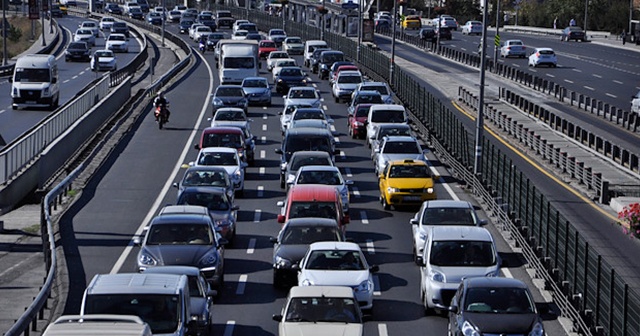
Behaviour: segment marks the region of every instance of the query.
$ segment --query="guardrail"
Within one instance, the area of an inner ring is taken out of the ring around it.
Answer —
[[[58,43],[60,39],[60,29],[57,20],[52,19],[55,23],[53,26],[55,27],[56,31],[54,38],[50,41],[48,45],[40,49],[36,54],[49,54],[54,48]],[[4,66],[0,66],[0,77],[11,76],[13,73],[15,67],[15,63],[9,64]]]

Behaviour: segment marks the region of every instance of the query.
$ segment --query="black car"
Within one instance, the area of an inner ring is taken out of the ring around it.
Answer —
[[[219,40],[227,38],[225,34],[221,32],[214,32],[216,33],[211,33],[207,35],[207,42],[206,42],[208,51],[209,50],[214,50]]]
[[[117,4],[113,3],[108,3],[104,9],[107,13],[117,15],[122,15],[123,13],[123,11],[121,7]]]
[[[318,63],[319,65],[320,54],[324,51],[332,50],[329,48],[316,48],[313,52],[310,58],[310,66],[312,73],[318,73]]]
[[[436,42],[437,38],[436,33],[436,29],[433,27],[422,27],[419,33],[421,39],[427,41]]]
[[[60,8],[60,6],[55,4],[54,4],[52,5],[51,6],[50,13],[52,17],[63,17],[64,14]]]
[[[392,27],[390,21],[386,20],[376,20],[375,23],[375,31],[378,32],[388,32],[390,31]]]
[[[179,30],[180,34],[183,34],[188,33],[189,29],[195,21],[190,19],[184,19],[180,21],[179,26]]]
[[[343,52],[335,50],[331,50],[329,51],[325,51],[320,54],[319,58],[318,67],[318,71],[320,79],[328,79],[331,65],[335,62],[344,61],[345,57]]]
[[[324,241],[344,241],[344,238],[335,220],[326,218],[313,218],[298,218],[290,219],[282,228],[277,237],[270,237],[270,241],[274,244],[273,255],[273,286],[278,287],[282,287],[287,282],[295,282],[297,271],[291,266],[298,263],[304,256],[310,244],[315,242]]]
[[[276,78],[275,81],[276,92],[281,93],[287,93],[290,87],[301,86],[307,86],[306,73],[299,67],[283,67]]]
[[[119,33],[125,35],[128,39],[130,36],[130,31],[128,25],[124,22],[120,22],[118,21],[113,23],[110,29],[111,34],[112,33]]]
[[[196,186],[185,187],[177,197],[176,205],[188,205],[203,206],[207,208],[218,233],[232,244],[236,234],[236,225],[237,211],[240,207],[233,205],[233,200],[229,198],[224,187]],[[221,179],[223,175],[219,175]]]
[[[210,15],[202,15],[202,14],[198,16],[196,21],[208,27],[213,31],[217,30],[217,25],[215,19]]]
[[[582,28],[574,26],[571,26],[564,28],[562,32],[561,41],[568,41],[573,40],[578,41],[585,42],[586,38],[584,30]]]
[[[65,61],[69,61],[76,60],[89,62],[91,57],[91,50],[86,42],[71,42],[65,52]]]
[[[476,334],[481,335],[545,335],[544,327],[528,287],[521,281],[513,278],[491,277],[473,277],[462,280],[452,300],[449,310],[449,329],[452,335]]]
[[[436,33],[439,33],[439,36],[440,40],[452,40],[452,37],[451,28],[447,27],[438,27],[440,28],[436,29]]]
[[[131,19],[142,20],[144,16],[142,9],[141,9],[137,7],[134,7],[130,9],[129,8],[128,15]]]
[[[162,14],[154,12],[149,12],[146,17],[146,21],[149,23],[153,25],[161,25],[163,20]]]

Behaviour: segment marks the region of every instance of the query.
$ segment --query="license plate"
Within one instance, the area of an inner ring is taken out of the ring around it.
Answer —
[[[36,101],[26,101],[26,104],[36,104]]]
[[[406,201],[420,201],[420,196],[404,196],[403,200],[404,199]]]

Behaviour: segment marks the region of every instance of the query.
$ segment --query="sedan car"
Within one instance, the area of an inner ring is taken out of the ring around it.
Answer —
[[[286,39],[287,35],[285,31],[284,30],[275,28],[276,29],[270,29],[268,33],[268,39],[271,40],[276,43],[276,44],[281,45],[284,40]]]
[[[90,64],[90,68],[94,71],[113,71],[117,70],[117,66],[116,57],[112,50],[99,50],[95,51],[91,59]]]
[[[239,207],[234,205],[232,200],[227,197],[225,188],[221,187],[205,187],[193,186],[184,188],[177,198],[176,205],[189,205],[202,206],[207,208],[217,231],[231,244],[234,240],[236,233],[236,229],[237,211]]]
[[[248,100],[241,85],[219,85],[212,96],[213,113],[215,113],[218,108],[225,107],[235,107],[242,108],[246,115],[248,108]]]
[[[541,65],[546,65],[550,67],[557,67],[557,58],[555,53],[553,49],[549,48],[535,48],[533,52],[529,55],[528,64],[530,66],[537,67]]]
[[[429,165],[422,161],[408,160],[400,160],[398,161],[392,161],[384,168],[379,176],[379,182],[380,200],[382,205],[385,210],[389,210],[391,206],[397,207],[403,205],[419,205],[426,201],[436,199],[435,182],[440,177],[432,174]]]
[[[291,117],[295,111],[299,108],[311,108],[312,106],[306,103],[295,103],[293,104],[285,104],[285,105],[282,111],[278,113],[280,116],[280,124],[281,132],[284,136],[285,131],[287,130],[289,126],[291,121]]]
[[[285,38],[282,44],[282,50],[286,52],[290,55],[302,55],[304,50],[304,45],[301,38],[299,37],[288,37],[286,38]]]
[[[269,53],[266,59],[267,69],[270,73],[271,72],[273,68],[276,61],[282,59],[291,59],[288,53],[287,53],[283,51],[274,51],[270,53]]]
[[[463,35],[482,35],[483,29],[483,25],[481,21],[477,21],[472,20],[468,21],[462,26],[461,31]]]
[[[210,217],[206,215],[185,213],[181,214],[174,213],[156,216],[145,229],[145,234],[142,241],[138,238],[134,239],[135,244],[141,245],[137,258],[137,267],[140,272],[152,267],[169,265],[192,266],[199,268],[203,273],[210,284],[217,289],[222,288],[224,281],[224,245],[228,242],[216,234],[214,224]]]
[[[97,22],[91,21],[84,21],[79,25],[79,29],[88,30],[90,30],[94,36],[95,37],[99,37],[99,27]]]
[[[463,279],[454,296],[449,309],[449,329],[456,335],[476,334],[481,335],[518,335],[546,336],[543,323],[536,309],[533,297],[526,284],[520,280],[512,278],[494,277],[476,277]]]
[[[344,70],[353,70],[357,71],[359,70],[357,66],[352,62],[348,61],[338,61],[340,62],[335,62],[331,65],[329,73],[329,83],[332,84],[335,80],[339,71]]]
[[[353,109],[349,109],[348,116],[348,134],[353,138],[366,138],[366,131],[365,122],[366,122],[371,104],[357,104]]]
[[[100,21],[99,23],[99,27],[101,30],[105,30],[110,29],[111,25],[115,22],[115,19],[111,17],[103,17]]]
[[[365,81],[356,87],[353,93],[354,96],[358,94],[359,91],[376,91],[380,93],[382,99],[385,104],[393,104],[394,102],[391,90],[389,86],[386,82],[371,82]],[[352,99],[353,101],[353,96]]]
[[[281,94],[283,93],[287,93],[291,87],[301,87],[307,85],[307,75],[301,68],[296,66],[297,67],[281,67],[279,71],[277,76],[274,81],[275,83],[276,92]]]
[[[128,10],[127,14],[131,19],[142,20],[144,16],[144,14],[141,8],[139,7],[133,7]]]
[[[321,184],[335,186],[339,192],[342,201],[345,214],[349,212],[349,204],[350,196],[349,185],[353,185],[353,181],[344,179],[338,167],[326,165],[317,166],[313,165],[306,165],[299,168],[297,173],[292,181],[287,181],[289,185],[312,184]]]
[[[422,256],[422,248],[430,226],[446,225],[467,226],[481,226],[487,224],[487,221],[479,218],[472,204],[466,201],[444,200],[431,200],[423,203],[420,209],[410,221],[412,227],[414,260]]]
[[[362,74],[359,71],[345,70],[339,72],[334,83],[332,87],[332,92],[335,102],[339,103],[343,101],[350,101],[352,94],[358,85],[364,81]]]
[[[304,166],[333,166],[334,163],[329,153],[322,151],[298,151],[293,153],[283,173],[283,177],[281,181],[281,188],[285,188],[285,181],[294,181],[299,169]]]
[[[418,140],[410,136],[387,136],[382,140],[376,153],[374,161],[375,165],[374,169],[376,174],[380,174],[391,161],[404,160],[426,161],[426,160],[423,150],[418,141]]]
[[[199,41],[202,35],[203,36],[207,36],[211,33],[213,32],[211,28],[207,26],[202,25],[195,28],[193,35],[193,40],[195,41]]]
[[[186,187],[205,187],[224,188],[229,199],[234,200],[234,186],[230,176],[226,170],[222,167],[210,166],[196,166],[187,168],[182,178],[179,182],[173,183],[173,187],[177,188],[178,190],[177,194],[180,195]]]
[[[87,29],[77,29],[73,37],[73,41],[76,42],[85,42],[90,48],[94,46],[95,46],[96,42],[95,37],[91,30]]]
[[[507,40],[501,44],[500,52],[500,56],[505,58],[514,56],[524,58],[526,57],[526,47],[521,40]]]
[[[378,265],[370,266],[358,244],[350,242],[317,242],[309,245],[308,250],[299,265],[298,286],[345,286],[351,288],[360,308],[364,310],[371,310],[373,306],[373,296],[374,286],[372,274],[378,271]]]
[[[354,114],[355,109],[358,105],[365,104],[369,106],[373,104],[384,104],[382,97],[379,92],[371,90],[360,90],[354,92],[351,97],[351,100],[349,104],[347,109],[347,113],[349,116]],[[366,114],[365,119],[366,121]]]
[[[91,60],[91,56],[90,52],[91,52],[89,45],[85,42],[71,42],[67,48],[65,52],[65,61],[72,61],[76,60],[83,61],[87,61],[87,62]]]
[[[146,20],[149,24],[156,25],[161,25],[163,20],[163,18],[162,14],[155,12],[151,11],[147,14],[146,19]]]
[[[180,11],[174,10],[172,10],[168,12],[168,14],[167,18],[169,22],[179,22],[181,18],[182,14]]]
[[[111,33],[106,40],[106,49],[110,50],[114,52],[122,52],[126,53],[129,51],[129,47],[127,39],[125,35],[123,34]]]
[[[290,123],[298,121],[307,120],[318,120],[323,121],[327,124],[333,124],[334,120],[327,116],[324,110],[320,108],[305,108],[302,107],[295,109],[291,116]],[[328,125],[326,128],[328,129]]]
[[[313,87],[291,87],[287,95],[283,96],[285,105],[307,104],[313,107],[320,107],[321,102],[321,98],[319,92]]]
[[[248,100],[248,104],[256,104],[260,105],[271,106],[272,101],[271,88],[269,84],[267,79],[263,77],[248,77],[243,80],[241,85]]]
[[[240,130],[243,136],[244,140],[244,144],[238,149],[239,153],[244,161],[251,165],[255,164],[254,163],[255,157],[255,144],[256,136],[253,135],[250,128],[250,124],[253,119],[249,119],[242,121],[232,121],[212,120],[211,127],[231,127],[236,128]]]
[[[270,40],[263,40],[259,42],[259,49],[258,53],[260,58],[264,58],[266,59],[270,53],[274,51],[278,51],[278,48],[275,41]]]
[[[436,30],[435,27],[431,26],[427,26],[422,28],[419,32],[419,35],[422,40],[429,41],[435,43],[437,40]]]
[[[130,31],[128,25],[124,22],[120,22],[118,21],[113,23],[110,29],[110,33],[113,34],[122,34],[127,38],[131,37],[130,36]]]
[[[214,32],[207,35],[207,39],[206,44],[207,50],[214,50],[216,46],[219,41],[227,38],[227,34],[222,32]]]
[[[387,136],[413,136],[411,128],[408,124],[391,123],[389,124],[382,124],[377,127],[376,128],[373,135],[369,136],[367,140],[368,141],[368,145],[371,149],[371,155],[372,160],[376,157],[376,149],[379,149],[380,142]]]
[[[452,40],[452,31],[451,33],[452,28],[441,26],[441,27],[435,29],[437,35],[439,35],[439,39],[442,41],[443,40]]]
[[[273,250],[273,287],[281,287],[289,283],[296,279],[297,270],[291,267],[299,263],[307,251],[310,244],[322,241],[344,241],[344,237],[335,220],[326,218],[310,218],[293,218],[284,224],[277,237],[271,237],[270,240],[274,245]]]
[[[236,149],[224,147],[209,147],[200,149],[196,161],[189,163],[189,166],[221,166],[226,170],[230,176],[235,188],[237,194],[241,197],[244,193],[244,187],[245,169],[248,165],[247,163],[242,161]]]
[[[123,14],[123,10],[122,9],[118,4],[114,3],[108,3],[105,8],[105,12],[116,15],[121,15]]]
[[[219,108],[216,112],[211,120],[212,122],[221,121],[248,121],[245,112],[240,108]]]
[[[245,40],[247,35],[249,34],[249,31],[245,30],[238,30],[234,32],[233,32],[231,36],[231,39],[234,40]]]
[[[191,27],[195,22],[194,20],[190,19],[182,19],[179,24],[179,33],[181,34],[185,34],[189,32],[189,30]]]
[[[586,41],[586,36],[584,31],[582,28],[575,26],[571,26],[567,27],[562,30],[561,41],[568,41],[572,40],[584,42]]]
[[[298,67],[297,62],[295,59],[291,58],[287,58],[285,59],[278,59],[274,61],[273,65],[271,70],[273,83],[275,84],[276,82],[277,77],[280,71],[283,67]]]

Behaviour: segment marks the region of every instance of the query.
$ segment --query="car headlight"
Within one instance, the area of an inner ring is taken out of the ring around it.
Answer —
[[[347,186],[343,186],[340,191],[341,196],[346,197],[348,197],[349,193],[348,188],[345,187]]]
[[[288,163],[284,162],[280,164],[280,167],[281,171],[285,171],[287,167],[287,164]]]
[[[359,284],[354,290],[357,293],[365,292],[369,292],[373,290],[373,283],[369,280],[367,279]]]
[[[301,83],[306,84],[307,82],[307,80],[306,79],[302,79],[301,82]]]
[[[227,227],[225,226],[230,226],[232,224],[230,220],[226,219],[224,220],[215,220],[214,223],[216,226]]]
[[[242,171],[239,169],[237,170],[232,174],[238,178],[241,178],[242,176]]]
[[[536,322],[533,327],[530,333],[529,332],[529,336],[544,336],[545,334],[543,325],[539,322]]]
[[[139,263],[143,265],[153,266],[157,265],[157,261],[149,254],[145,252],[142,252],[139,258]]]
[[[301,283],[302,286],[312,286],[314,285],[313,282],[308,279],[304,279]]]
[[[430,194],[434,192],[434,189],[432,188],[426,188],[425,187],[424,192]]]
[[[50,94],[50,89],[49,87],[45,87],[43,90],[43,96],[49,96]]]
[[[275,261],[275,267],[279,269],[286,268],[291,268],[292,264],[291,260],[286,259],[279,256],[276,256]]]
[[[288,182],[286,183],[293,183],[295,178],[295,175],[291,174],[289,174],[286,181]]]
[[[436,271],[431,271],[429,276],[432,281],[445,283],[446,281],[445,275],[443,273]]]
[[[387,189],[388,194],[389,193],[396,193],[400,191],[400,189],[399,188],[389,187]]]
[[[217,254],[213,251],[206,254],[200,259],[198,264],[201,266],[207,266],[214,265],[216,264],[218,259]]]
[[[462,326],[461,331],[462,331],[462,335],[467,336],[481,336],[480,334],[470,322],[466,321],[465,321]]]
[[[391,97],[388,97],[385,101],[384,100],[385,104],[393,104],[394,101],[393,100]]]
[[[354,124],[354,126],[359,127],[365,126],[364,125],[364,123],[357,121],[355,121]]]
[[[214,98],[212,103],[213,103],[214,106],[221,106],[223,105],[223,101],[222,100],[218,98]]]
[[[283,83],[284,81],[282,79],[278,79],[278,83]]]

